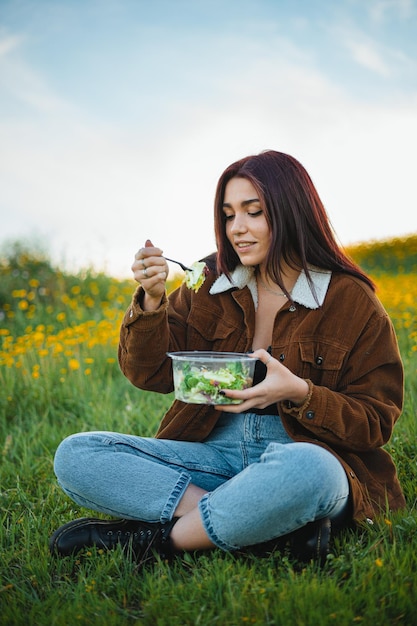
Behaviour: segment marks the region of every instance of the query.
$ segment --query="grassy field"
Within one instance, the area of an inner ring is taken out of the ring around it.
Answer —
[[[4,253],[0,261],[0,552],[0,625],[121,625],[138,624],[152,626],[212,625],[233,626],[242,624],[316,626],[359,624],[378,626],[416,623],[417,563],[417,425],[417,236],[383,242],[373,242],[352,248],[349,253],[375,278],[379,294],[396,327],[406,373],[405,407],[388,447],[396,461],[409,508],[404,512],[384,516],[373,525],[356,532],[345,532],[332,540],[331,553],[321,570],[315,563],[302,566],[279,553],[262,559],[250,555],[244,559],[219,552],[202,555],[189,555],[170,566],[162,562],[154,570],[140,571],[118,551],[107,553],[95,549],[67,559],[51,559],[47,547],[49,534],[61,523],[92,512],[76,507],[57,487],[52,467],[54,451],[63,437],[81,430],[108,429],[151,435],[172,398],[141,392],[130,385],[120,373],[116,359],[119,324],[134,287],[133,281],[118,281],[90,270],[71,276],[52,266],[46,255],[17,244]]]

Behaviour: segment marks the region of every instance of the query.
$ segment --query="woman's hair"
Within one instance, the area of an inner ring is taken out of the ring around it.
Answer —
[[[239,263],[239,258],[227,238],[223,207],[226,184],[234,177],[246,178],[253,186],[257,192],[271,232],[271,244],[266,261],[266,270],[273,280],[284,289],[282,275],[281,260],[294,268],[303,268],[310,283],[312,285],[308,266],[315,266],[321,269],[348,273],[361,279],[374,289],[372,281],[343,251],[337,243],[328,215],[307,171],[296,159],[289,155],[274,151],[266,151],[259,154],[246,157],[230,165],[223,173],[218,182],[215,198],[215,233],[218,252],[217,259],[217,269],[219,273],[225,273],[228,277]]]

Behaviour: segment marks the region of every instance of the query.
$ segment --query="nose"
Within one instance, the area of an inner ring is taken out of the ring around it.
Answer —
[[[236,234],[243,233],[247,231],[247,226],[245,216],[238,213],[236,213],[233,219],[231,226],[231,231],[229,231],[233,234]]]

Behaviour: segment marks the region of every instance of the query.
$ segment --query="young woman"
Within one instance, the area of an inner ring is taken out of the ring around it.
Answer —
[[[249,390],[224,392],[229,397],[243,401],[239,405],[203,406],[174,401],[160,425],[156,438],[107,432],[73,434],[61,443],[55,456],[55,471],[61,487],[77,504],[108,515],[110,519],[84,518],[66,523],[51,536],[50,549],[62,556],[93,545],[111,548],[118,544],[129,547],[138,559],[146,559],[150,550],[166,557],[181,551],[217,548],[232,551],[276,541],[290,544],[296,556],[303,559],[326,555],[330,525],[357,524],[380,513],[406,505],[391,457],[384,447],[401,412],[403,388],[402,365],[392,324],[375,294],[371,280],[338,247],[321,200],[306,170],[293,157],[272,150],[237,161],[225,170],[218,183],[214,213],[217,253],[206,259],[209,272],[197,294],[183,285],[167,298],[164,285],[169,271],[161,250],[148,241],[137,253],[132,268],[138,286],[121,328],[119,358],[121,369],[134,386],[166,394],[173,390],[172,366],[168,351],[200,350],[252,353],[257,360],[256,383]]]

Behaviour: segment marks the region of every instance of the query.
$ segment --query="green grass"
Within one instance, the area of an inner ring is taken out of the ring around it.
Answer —
[[[321,569],[316,563],[301,565],[283,555],[238,557],[218,551],[179,558],[171,565],[160,563],[155,568],[141,571],[119,551],[104,553],[94,549],[80,555],[63,559],[52,558],[48,551],[48,537],[63,522],[92,512],[75,506],[58,488],[53,471],[53,455],[58,444],[67,435],[81,430],[105,429],[151,435],[172,398],[138,391],[125,380],[114,361],[115,344],[94,346],[91,350],[79,345],[77,355],[80,361],[87,355],[95,357],[92,374],[87,377],[82,370],[63,372],[51,357],[39,358],[34,348],[23,356],[20,367],[0,366],[0,625],[92,625],[114,626],[136,624],[155,626],[211,625],[234,626],[242,624],[316,626],[359,624],[378,626],[415,623],[417,582],[417,427],[417,353],[412,329],[398,326],[398,334],[406,371],[406,387],[404,411],[388,447],[396,461],[408,506],[405,512],[385,515],[372,526],[353,532],[347,530],[332,540],[330,557]],[[91,318],[91,309],[80,292],[77,305],[64,310],[72,324]],[[60,324],[46,304],[40,303],[34,312],[32,326],[42,323],[46,314],[54,334]],[[18,316],[7,317],[0,326],[17,336],[28,331],[21,310]],[[59,274],[59,287],[54,288],[53,273],[48,266],[48,277],[56,302],[58,289],[68,291],[65,275]],[[115,282],[100,276],[100,301],[108,298],[106,289]],[[41,362],[40,378],[33,377],[33,363]],[[80,277],[70,277],[70,285],[85,285]],[[87,284],[97,278],[84,273]],[[14,301],[7,295],[5,311]],[[123,308],[128,301],[127,297],[116,306]],[[3,277],[10,277],[5,267]]]

